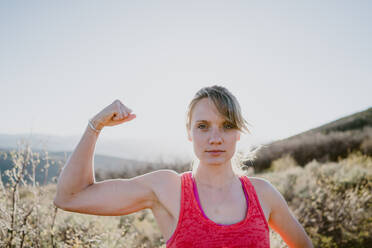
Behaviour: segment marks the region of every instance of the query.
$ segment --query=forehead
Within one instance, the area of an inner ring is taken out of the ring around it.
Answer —
[[[218,111],[212,100],[210,100],[207,98],[203,98],[196,103],[193,109],[193,110],[191,118],[192,122],[199,121],[197,120],[217,121],[224,121],[226,118],[218,112]]]

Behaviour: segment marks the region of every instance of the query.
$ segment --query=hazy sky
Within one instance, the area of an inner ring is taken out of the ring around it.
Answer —
[[[252,135],[242,137],[242,142],[248,142],[281,139],[318,126],[372,106],[372,6],[371,1],[140,1],[0,1],[0,100],[1,110],[0,133],[12,134],[25,133],[39,133],[66,136],[81,136],[89,119],[114,100],[119,99],[137,115],[136,120],[114,127],[106,127],[99,139],[135,140],[148,143],[154,142],[154,146],[169,151],[175,147],[182,149],[192,146],[187,142],[184,122],[186,107],[196,91],[205,86],[220,85],[227,87],[239,99],[245,118],[253,125],[251,129]]]

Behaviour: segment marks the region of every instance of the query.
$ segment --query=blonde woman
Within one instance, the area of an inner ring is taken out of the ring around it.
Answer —
[[[194,153],[198,159],[192,170],[179,174],[172,170],[158,170],[128,179],[114,179],[96,182],[93,169],[93,153],[100,131],[106,126],[114,126],[133,120],[136,116],[130,109],[118,100],[109,105],[90,120],[84,134],[75,150],[70,156],[59,177],[54,205],[67,211],[89,214],[111,216],[127,215],[147,208],[151,209],[168,247],[269,247],[269,226],[278,233],[290,247],[313,247],[309,238],[301,225],[289,209],[285,200],[276,188],[267,180],[255,177],[244,176],[236,163],[232,161],[242,131],[248,131],[247,123],[242,116],[239,104],[235,96],[223,86],[205,87],[198,91],[188,106],[186,127],[189,141],[193,144]]]

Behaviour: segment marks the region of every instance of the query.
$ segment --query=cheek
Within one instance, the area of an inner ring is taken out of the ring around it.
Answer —
[[[202,155],[204,150],[206,147],[206,139],[205,135],[199,134],[195,132],[192,135],[192,140],[194,151],[196,155]]]
[[[203,132],[201,132],[198,130],[195,129],[190,132],[190,133],[193,141],[196,142],[201,142],[205,137],[203,136],[205,136]]]
[[[198,135],[194,135],[196,136],[193,136],[193,141],[194,147],[202,147],[204,145],[205,141],[202,136]]]
[[[233,150],[235,150],[236,144],[238,140],[237,141],[237,136],[233,135],[231,135],[227,140],[226,138],[226,142],[229,147]]]

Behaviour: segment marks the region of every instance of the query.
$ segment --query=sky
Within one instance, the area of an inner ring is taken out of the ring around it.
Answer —
[[[135,120],[113,127],[105,127],[97,141],[116,140],[151,147],[166,154],[192,154],[192,146],[186,137],[185,116],[187,106],[196,92],[204,86],[221,85],[230,90],[238,99],[244,116],[251,125],[251,134],[242,136],[240,149],[245,149],[248,145],[282,139],[365,109],[372,106],[372,5],[371,1],[205,1],[0,1],[0,99],[1,111],[0,134],[42,134],[77,137],[81,137],[89,119],[118,98],[138,116]]]

